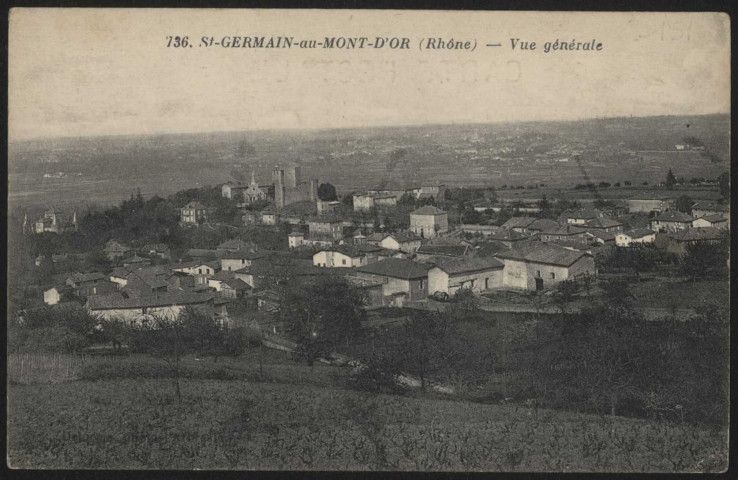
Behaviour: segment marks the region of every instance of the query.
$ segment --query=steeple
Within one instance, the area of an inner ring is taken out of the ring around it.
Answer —
[[[255,179],[255,171],[256,170],[252,169],[251,181],[251,185],[255,185],[256,184]]]

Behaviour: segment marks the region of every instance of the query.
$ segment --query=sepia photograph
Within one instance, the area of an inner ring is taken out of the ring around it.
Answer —
[[[7,351],[7,468],[14,470],[162,470],[603,473],[720,473],[729,470],[730,362],[731,16],[718,12],[643,12],[122,8],[23,8],[10,9],[8,34]]]

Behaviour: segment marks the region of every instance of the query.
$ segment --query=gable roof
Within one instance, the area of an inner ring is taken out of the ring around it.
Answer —
[[[567,267],[573,264],[581,258],[592,255],[582,252],[576,252],[565,248],[542,243],[542,244],[501,252],[497,254],[497,258],[507,259],[521,261],[528,263],[537,263]]]
[[[502,230],[495,233],[490,236],[490,240],[505,241],[515,241],[522,240],[528,238],[528,236],[514,230]]]
[[[362,267],[356,268],[358,272],[395,278],[406,279],[424,278],[427,277],[428,271],[432,266],[405,259],[395,258],[388,258]]]
[[[713,227],[695,227],[681,230],[668,236],[679,242],[685,242],[705,240],[718,240],[722,238],[724,234],[723,230]]]
[[[431,205],[428,205],[421,207],[410,213],[410,215],[442,215],[448,213],[439,208]]]
[[[654,233],[657,233],[652,230],[644,228],[640,228],[638,229],[634,229],[621,233],[628,236],[632,238],[642,238],[646,236],[656,234]]]
[[[616,238],[616,233],[604,231],[605,230],[593,228],[595,229],[587,230],[585,233],[590,236],[598,238],[604,241],[610,241]]]
[[[116,240],[112,239],[105,243],[106,245],[103,251],[110,252],[126,252],[131,250],[131,248],[122,243]]]
[[[200,304],[205,303],[212,299],[214,295],[208,294],[185,293],[176,291],[147,296],[134,296],[126,297],[119,292],[115,292],[108,294],[87,296],[87,306],[92,310],[119,309],[127,309],[147,307],[183,305]]]
[[[195,201],[192,201],[185,205],[182,209],[192,209],[203,210],[207,208],[199,202]]]
[[[400,243],[418,241],[422,239],[414,233],[410,231],[405,231],[403,232],[397,232],[389,234],[388,236],[391,237]]]
[[[587,220],[597,218],[600,216],[600,212],[598,210],[589,208],[572,211],[566,211],[562,213],[562,217],[568,219],[582,219]]]
[[[677,211],[668,211],[660,214],[654,217],[651,221],[669,222],[686,223],[691,223],[693,219],[691,216],[685,213]]]
[[[711,223],[718,223],[727,222],[727,218],[724,216],[720,214],[711,214],[699,218],[705,220]]]
[[[421,245],[416,252],[417,254],[434,255],[461,257],[467,254],[468,250],[468,246],[464,245]]]
[[[242,280],[237,278],[231,278],[223,281],[224,287],[227,286],[235,290],[246,290],[252,287]]]
[[[463,259],[439,259],[435,262],[437,267],[450,275],[455,275],[481,271],[494,270],[498,270],[504,268],[504,263],[493,257],[472,257]]]
[[[599,217],[587,221],[585,224],[587,227],[594,228],[607,228],[611,227],[620,226],[624,224],[619,221],[606,217]]]
[[[532,224],[537,220],[535,217],[512,217],[502,224],[501,228],[505,229],[520,228],[526,228]]]
[[[729,205],[719,204],[715,202],[699,202],[692,205],[692,210],[710,210],[724,212],[729,212]]]
[[[73,282],[77,284],[89,282],[97,281],[107,278],[104,274],[97,272],[91,273],[74,273],[69,277]]]
[[[146,251],[150,252],[153,251],[159,253],[161,253],[166,252],[170,250],[170,248],[167,244],[161,243],[156,243],[154,244],[149,244],[145,245],[142,249],[142,251]]]
[[[240,251],[230,251],[223,254],[220,258],[225,260],[232,259],[236,259],[253,260],[266,257],[268,254],[264,252],[258,252],[246,251],[242,250]]]
[[[526,227],[530,230],[541,231],[551,231],[555,230],[561,226],[560,223],[554,220],[545,218],[541,218],[536,220]]]

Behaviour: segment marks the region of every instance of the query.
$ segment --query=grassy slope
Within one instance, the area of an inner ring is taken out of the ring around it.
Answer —
[[[483,405],[430,397],[374,395],[329,386],[335,370],[329,367],[309,368],[271,360],[265,369],[268,382],[256,382],[249,373],[259,368],[238,360],[223,362],[223,367],[245,374],[235,380],[184,379],[182,383],[183,403],[177,406],[170,380],[134,378],[11,385],[9,391],[9,463],[14,467],[61,468],[349,469],[409,469],[557,471],[689,471],[725,468],[720,462],[728,455],[724,436],[685,426],[548,411],[505,405]]]

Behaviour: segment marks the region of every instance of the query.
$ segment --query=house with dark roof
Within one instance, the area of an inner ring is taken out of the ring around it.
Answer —
[[[412,231],[408,231],[406,232],[398,232],[392,233],[384,237],[379,243],[380,247],[391,250],[398,250],[412,255],[421,245],[421,238]]]
[[[656,236],[656,232],[649,229],[635,229],[616,233],[615,244],[619,247],[630,247],[636,245],[650,244],[655,242]]]
[[[497,253],[495,257],[504,262],[502,287],[530,290],[539,290],[552,287],[562,281],[589,275],[595,275],[596,271],[593,256],[585,252],[575,251],[541,242],[537,245],[531,245],[524,248],[517,248]]]
[[[725,229],[729,229],[730,226],[728,218],[721,214],[713,214],[702,217],[693,219],[692,224],[693,227],[712,227]]]
[[[220,262],[222,270],[227,271],[234,271],[251,265],[253,261],[266,257],[269,253],[260,251],[241,250],[239,251],[225,251],[220,258]]]
[[[663,248],[669,253],[679,255],[685,254],[687,245],[702,243],[713,244],[718,243],[728,236],[725,230],[712,227],[693,227],[661,235],[657,239],[656,243],[657,247]]]
[[[584,228],[589,230],[593,229],[612,233],[624,230],[623,229],[623,223],[617,220],[607,217],[599,217],[589,220],[584,224]]]
[[[501,287],[504,265],[502,261],[493,257],[470,257],[466,258],[440,258],[436,260],[435,266],[428,271],[428,292],[432,294],[438,292],[442,292],[452,295],[461,289],[467,288],[475,292],[481,292]]]
[[[66,278],[65,284],[71,287],[74,295],[81,297],[98,294],[116,291],[118,288],[117,284],[110,282],[104,274],[97,272],[91,273],[75,273]]]
[[[114,239],[110,239],[106,244],[103,250],[106,256],[109,260],[113,261],[117,259],[126,257],[134,251],[130,247]]]
[[[421,301],[427,299],[427,286],[428,272],[433,266],[410,260],[395,258],[388,258],[356,269],[355,273],[357,277],[382,283],[383,287],[383,296],[387,298],[387,304],[402,305],[408,302]]]
[[[538,219],[534,217],[512,217],[500,226],[502,230],[510,230],[515,231],[519,233],[528,233],[528,227]]]
[[[220,292],[223,297],[228,298],[242,298],[247,291],[251,290],[251,286],[242,280],[237,278],[231,278],[223,281]]]
[[[126,291],[100,295],[92,295],[87,298],[86,306],[92,313],[109,320],[116,320],[134,325],[140,325],[152,320],[156,316],[175,318],[186,308],[194,308],[207,315],[213,315],[213,294],[200,294],[188,292],[167,292],[143,296],[128,295]]]
[[[726,204],[720,204],[716,202],[698,202],[691,206],[691,213],[693,218],[699,218],[711,215],[724,215],[729,221],[730,215],[730,206]]]
[[[209,261],[219,257],[219,250],[209,249],[205,249],[193,248],[187,250],[186,254],[195,261]]]
[[[608,232],[603,230],[597,229],[589,229],[585,231],[585,238],[587,242],[593,244],[610,245],[614,245],[616,240],[616,234],[620,232]]]
[[[488,238],[493,241],[501,244],[509,248],[511,248],[519,242],[527,240],[531,238],[530,236],[520,232],[513,230],[501,230],[493,234]]]
[[[661,213],[650,220],[650,229],[662,233],[676,232],[684,229],[691,228],[693,217],[685,213],[674,210]]]
[[[589,237],[586,229],[576,226],[573,224],[564,224],[566,225],[561,225],[557,228],[549,230],[543,230],[536,235],[541,241],[545,242],[559,240],[585,242]]]
[[[415,210],[410,213],[410,231],[423,238],[431,238],[443,233],[448,232],[449,228],[448,223],[448,213],[437,207],[430,205],[426,205]]]

